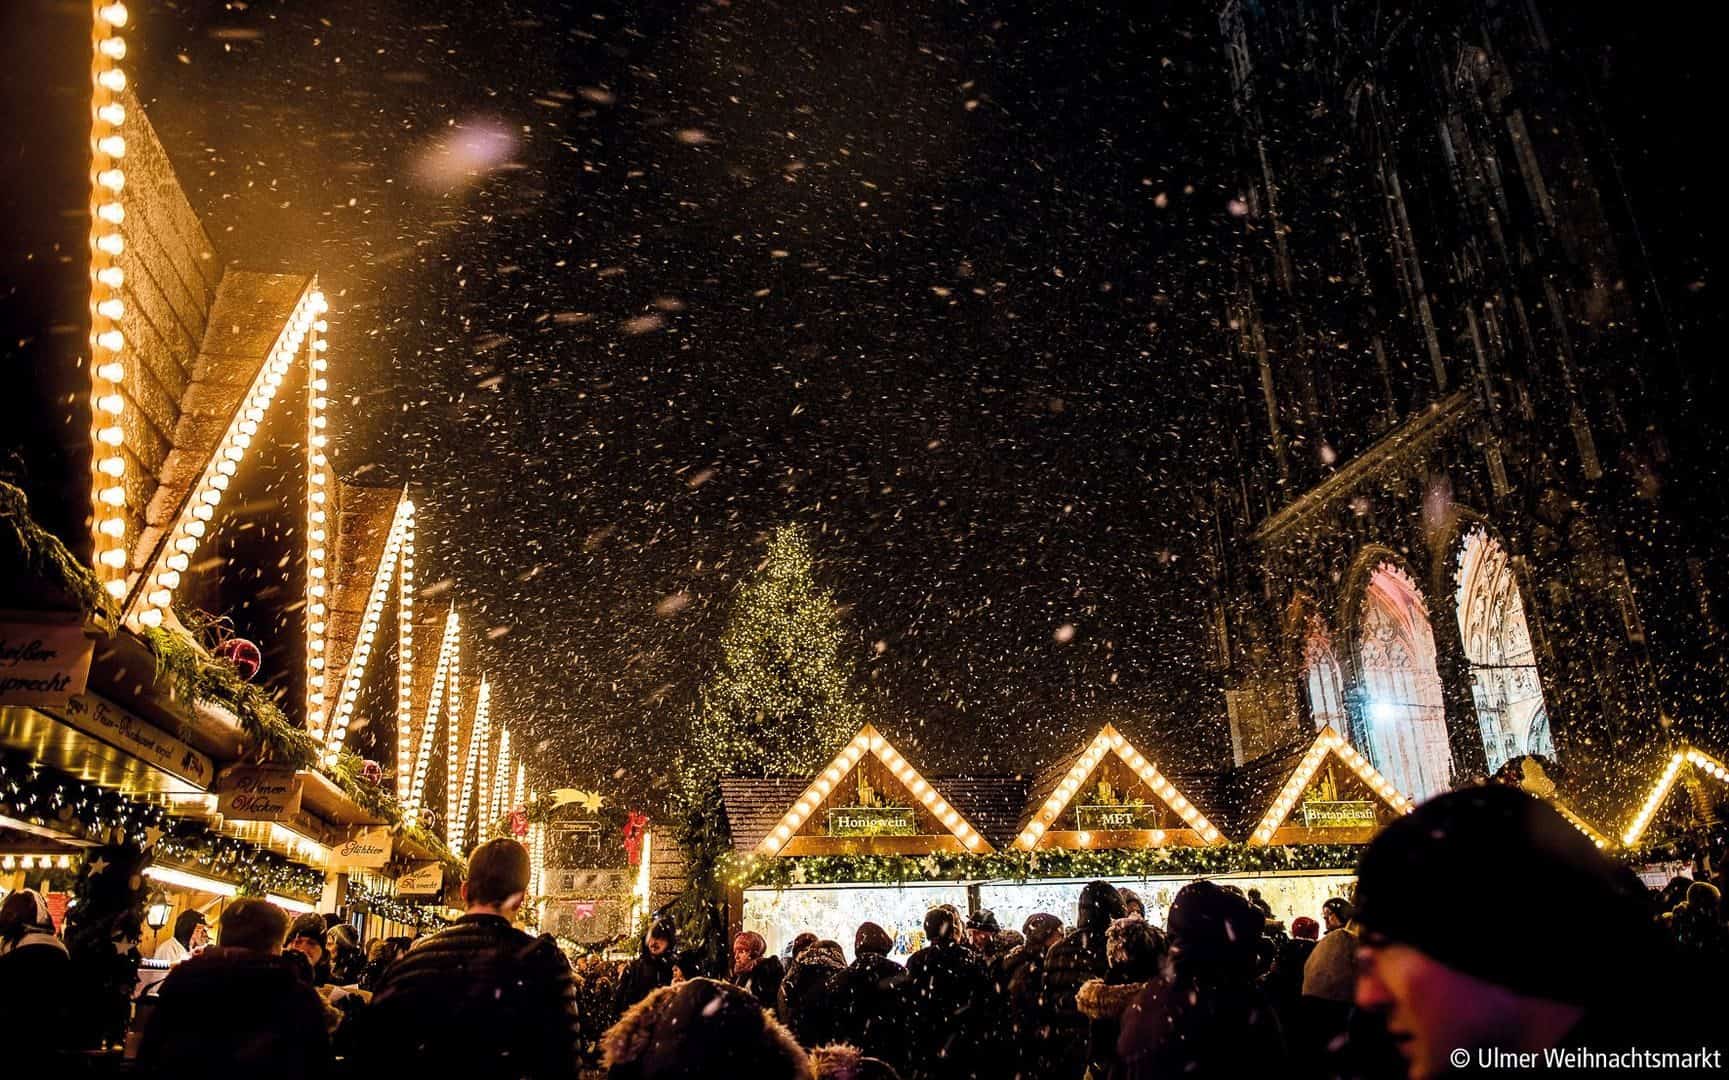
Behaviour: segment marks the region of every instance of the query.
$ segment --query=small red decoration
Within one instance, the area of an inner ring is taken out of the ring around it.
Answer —
[[[257,674],[261,665],[261,653],[257,645],[250,641],[236,637],[231,637],[218,644],[213,652],[215,656],[231,663],[242,678],[249,681]]]
[[[529,824],[526,810],[520,806],[511,811],[509,818],[509,831],[512,836],[522,838],[527,836]]]
[[[375,760],[367,759],[363,764],[360,775],[361,779],[369,785],[377,786],[382,783],[384,776],[380,763]]]
[[[630,811],[622,831],[630,866],[636,866],[640,860],[643,835],[649,822],[647,815],[636,811]]]

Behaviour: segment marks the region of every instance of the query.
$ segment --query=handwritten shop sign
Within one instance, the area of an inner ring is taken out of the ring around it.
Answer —
[[[379,826],[366,829],[354,837],[332,848],[329,864],[330,869],[353,868],[380,868],[390,861],[393,843],[392,835],[388,826]]]
[[[398,896],[437,896],[443,889],[443,868],[441,864],[433,862],[418,865],[396,879],[396,887]]]
[[[300,811],[303,792],[303,781],[291,770],[239,767],[224,773],[217,786],[218,812],[227,818],[249,821],[282,821],[293,817]]]
[[[1330,801],[1312,800],[1304,803],[1302,807],[1304,827],[1324,829],[1371,828],[1376,825],[1375,803],[1367,801]]]
[[[85,692],[94,645],[80,624],[0,623],[0,705],[39,706],[63,706],[74,696]]]
[[[72,727],[111,745],[163,771],[207,789],[216,771],[210,758],[125,709],[94,695],[78,694],[48,714]]]

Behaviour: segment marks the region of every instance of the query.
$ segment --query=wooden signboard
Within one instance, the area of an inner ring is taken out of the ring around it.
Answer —
[[[203,788],[208,788],[216,772],[211,758],[128,711],[100,697],[89,694],[76,694],[63,706],[46,713],[75,729],[109,744],[162,771]]]
[[[381,868],[389,862],[393,846],[393,838],[389,826],[378,826],[363,830],[354,837],[332,848],[328,868],[333,870],[348,868]]]
[[[832,808],[827,811],[828,836],[910,836],[919,833],[915,813],[911,807],[849,806]]]
[[[237,767],[227,771],[219,778],[216,790],[219,814],[234,820],[279,822],[292,818],[301,810],[303,782],[293,770],[252,767]]]
[[[1159,807],[1142,804],[1128,804],[1110,805],[1088,804],[1075,806],[1076,825],[1079,829],[1093,831],[1148,830],[1159,828]]]
[[[1327,829],[1341,829],[1374,828],[1376,824],[1376,808],[1373,802],[1365,800],[1336,801],[1310,800],[1302,804],[1303,823],[1306,828]]]
[[[411,870],[396,879],[397,895],[402,896],[436,896],[443,890],[443,865],[436,862],[418,864]]]
[[[74,696],[84,693],[95,645],[79,623],[0,622],[0,705],[31,706],[63,706]]]

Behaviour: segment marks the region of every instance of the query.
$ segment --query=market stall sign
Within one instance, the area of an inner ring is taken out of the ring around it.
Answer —
[[[84,693],[95,644],[78,623],[9,623],[0,623],[0,705],[35,706],[64,706],[73,696]]]
[[[1074,810],[1078,829],[1092,831],[1137,830],[1148,830],[1160,828],[1158,807],[1141,804],[1095,805],[1077,805]]]
[[[443,889],[443,868],[440,863],[431,862],[417,865],[411,870],[396,879],[397,896],[437,896]]]
[[[1376,809],[1374,803],[1366,800],[1346,801],[1330,801],[1312,800],[1304,803],[1302,807],[1304,825],[1309,828],[1332,829],[1373,828],[1376,824]]]
[[[828,836],[917,836],[917,823],[912,807],[851,806],[831,809],[827,812]]]
[[[330,869],[359,868],[381,868],[389,862],[393,845],[393,838],[389,826],[379,826],[365,829],[356,836],[333,847],[328,865]]]
[[[303,794],[303,780],[292,770],[249,767],[237,767],[227,771],[219,778],[216,791],[218,798],[218,813],[233,820],[278,822],[292,818],[300,811]]]
[[[77,694],[49,715],[80,731],[103,741],[165,772],[207,789],[216,771],[212,759],[128,711],[102,698],[88,694]]]
[[[594,945],[614,940],[630,932],[629,920],[631,905],[627,899],[581,900],[548,900],[541,914],[540,930],[586,945]]]

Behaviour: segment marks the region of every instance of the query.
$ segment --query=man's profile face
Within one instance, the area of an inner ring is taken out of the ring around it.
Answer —
[[[1339,929],[1343,924],[1334,910],[1329,908],[1323,910],[1323,925],[1329,931]]]
[[[993,935],[988,931],[973,928],[969,933],[970,944],[977,950],[984,950],[988,948]]]
[[[195,950],[201,948],[207,944],[209,939],[208,925],[200,924],[193,929],[190,938],[190,948]]]
[[[287,946],[287,950],[301,953],[315,966],[320,962],[324,954],[323,946],[318,942],[308,937],[300,936],[290,940]]]
[[[1514,1047],[1519,1033],[1508,1028],[1516,1025],[1517,996],[1500,987],[1451,968],[1414,947],[1393,942],[1371,941],[1359,948],[1355,1002],[1358,1007],[1380,1014],[1395,1045],[1407,1063],[1411,1080],[1425,1080],[1455,1071],[1448,1055],[1456,1050],[1473,1051],[1480,1047]]]

